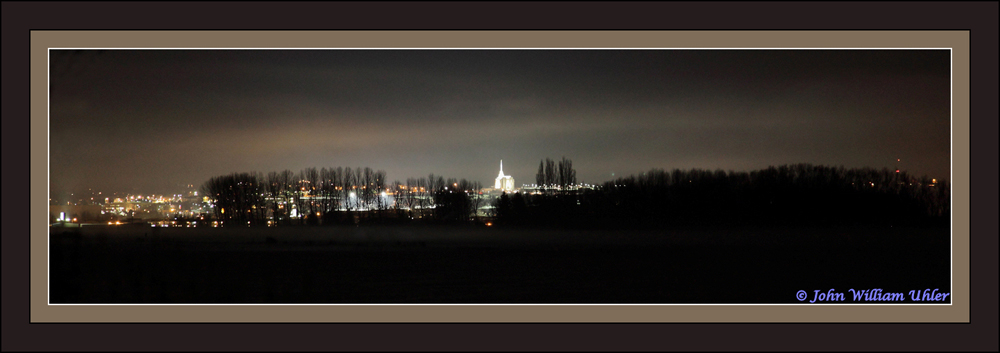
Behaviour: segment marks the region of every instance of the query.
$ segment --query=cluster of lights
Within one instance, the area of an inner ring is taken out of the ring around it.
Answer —
[[[167,228],[165,227],[187,228],[198,227],[198,221],[187,221],[180,224],[176,221],[158,221],[160,222],[150,223],[151,227],[162,227]],[[213,227],[217,226],[217,222],[213,222]]]
[[[77,222],[77,218],[70,218],[65,215],[65,212],[60,212],[60,216],[57,219],[58,222]]]

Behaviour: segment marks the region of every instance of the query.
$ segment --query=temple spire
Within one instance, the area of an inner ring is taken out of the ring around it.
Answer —
[[[508,191],[512,191],[513,187],[514,179],[510,176],[504,175],[503,168],[502,158],[500,161],[500,170],[496,179],[495,188],[504,190]]]

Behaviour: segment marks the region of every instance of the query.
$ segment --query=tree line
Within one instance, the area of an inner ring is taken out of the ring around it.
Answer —
[[[558,163],[548,158],[541,161],[536,176],[536,186],[543,188],[564,188],[570,185],[576,184],[576,172],[572,165],[572,161],[568,159],[564,156]]]
[[[807,164],[794,164],[747,172],[693,169],[668,171],[657,169],[607,182],[595,189],[567,190],[555,193],[502,195],[496,202],[497,217],[500,224],[554,224],[588,226],[737,225],[766,225],[789,224],[818,225],[867,224],[899,225],[916,224],[947,224],[950,211],[949,183],[886,169],[833,167]]]
[[[480,183],[434,175],[418,178],[408,178],[405,183],[397,181],[387,184],[385,171],[366,168],[337,167],[333,168],[306,168],[297,173],[288,170],[266,173],[255,172],[235,173],[210,178],[201,187],[203,194],[210,195],[212,214],[224,226],[354,223],[390,219],[469,220],[483,203]]]
[[[641,174],[615,179],[593,188],[567,188],[577,182],[571,160],[563,157],[562,161],[542,160],[536,177],[539,187],[530,192],[505,193],[495,198],[483,194],[481,183],[434,175],[387,183],[385,171],[368,168],[307,168],[295,173],[289,170],[266,173],[235,173],[211,178],[201,188],[211,199],[214,218],[228,226],[359,223],[368,222],[465,222],[477,219],[482,206],[493,205],[487,217],[499,225],[609,226],[614,227],[681,225],[765,225],[788,224],[820,225],[867,224],[903,225],[912,224],[948,224],[951,209],[948,183],[886,169],[833,167],[807,164],[786,165],[747,172],[696,169],[686,170],[653,169]]]

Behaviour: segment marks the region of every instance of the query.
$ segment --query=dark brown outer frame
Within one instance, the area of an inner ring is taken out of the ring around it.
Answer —
[[[29,180],[28,173],[5,173],[4,186],[3,271],[3,350],[177,350],[181,349],[274,350],[500,349],[643,350],[681,349],[734,350],[743,348],[777,350],[823,349],[996,350],[996,229],[997,131],[996,81],[997,3],[963,4],[925,3],[849,3],[741,4],[599,3],[373,4],[199,3],[117,4],[3,3],[4,169],[29,166],[29,157],[19,153],[29,142],[28,97],[28,30],[79,29],[547,29],[692,29],[709,30],[838,29],[969,30],[972,50],[971,129],[971,182],[975,188],[970,199],[972,288],[971,324],[532,324],[247,324],[29,324],[28,301],[28,225],[14,222],[28,218],[22,203],[31,198],[23,185],[44,186],[44,181]]]

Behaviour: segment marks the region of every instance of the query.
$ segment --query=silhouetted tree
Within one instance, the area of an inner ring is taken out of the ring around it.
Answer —
[[[419,205],[417,197],[420,187],[416,178],[407,178],[405,188],[396,198],[396,203],[401,204],[411,218],[414,214],[414,209]]]
[[[559,163],[558,170],[558,183],[560,187],[564,189],[567,187],[576,183],[576,172],[572,166],[572,161],[568,159],[564,156]]]
[[[469,199],[469,213],[473,219],[477,219],[479,215],[479,208],[483,205],[484,199],[482,192],[482,183],[478,182],[473,182],[468,186],[470,190],[469,191],[470,198]]]
[[[263,179],[256,173],[236,173],[226,176],[213,177],[201,186],[202,192],[213,199],[213,209],[216,217],[223,226],[240,226],[257,225],[267,223],[262,210],[266,207],[264,196],[266,190],[259,180]]]
[[[557,184],[557,173],[556,166],[555,162],[548,158],[546,158],[545,163],[545,187],[551,187]]]
[[[300,212],[306,213],[304,219],[307,224],[313,225],[318,224],[319,216],[317,209],[316,195],[317,185],[319,182],[319,174],[315,167],[310,167],[300,171],[300,177],[302,184],[300,197],[308,208],[308,212],[300,209]]]
[[[351,212],[357,209],[357,198],[356,194],[357,184],[357,177],[352,168],[348,167],[343,169],[343,185],[341,189],[341,197],[344,201],[345,207],[349,217]]]
[[[333,212],[336,204],[336,200],[335,196],[336,192],[336,180],[335,169],[323,167],[320,171],[320,183],[317,187],[317,193],[319,205],[319,211],[321,214],[321,218],[325,221],[331,220],[330,212]]]
[[[500,196],[493,201],[494,210],[496,219],[500,222],[511,222],[513,217],[512,216],[512,208],[510,198],[505,191]]]
[[[538,187],[542,187],[545,183],[546,181],[544,167],[544,161],[539,160],[541,161],[540,162],[538,170],[536,174],[535,181],[536,179],[536,184]]]
[[[395,213],[397,219],[402,219],[405,213],[403,209],[405,205],[403,198],[405,197],[406,193],[406,187],[403,183],[396,179],[388,188],[393,191],[389,194],[393,196],[393,201],[391,205]]]
[[[377,211],[380,219],[384,217],[384,211],[388,209],[389,205],[389,198],[385,180],[385,172],[382,170],[373,171],[372,185],[371,185],[373,197],[375,202],[375,208]]]
[[[432,206],[433,200],[429,195],[433,193],[432,188],[428,179],[423,177],[417,180],[417,186],[418,191],[417,196],[418,203],[421,210],[420,215],[422,216],[427,213],[427,209]],[[429,177],[433,177],[432,173]]]

